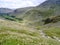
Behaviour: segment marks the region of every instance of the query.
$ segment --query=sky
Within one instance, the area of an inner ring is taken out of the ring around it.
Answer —
[[[13,9],[26,7],[31,6],[36,6],[40,4],[45,1],[47,0],[0,0],[0,8],[9,8]]]

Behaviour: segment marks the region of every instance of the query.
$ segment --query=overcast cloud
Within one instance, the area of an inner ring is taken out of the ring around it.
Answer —
[[[46,0],[0,0],[0,9],[1,7],[6,8],[19,8],[31,6],[35,6],[40,4],[41,3],[45,1]]]

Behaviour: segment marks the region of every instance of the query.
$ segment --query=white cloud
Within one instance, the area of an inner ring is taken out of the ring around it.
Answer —
[[[30,6],[35,6],[39,4],[44,1],[46,0],[0,0],[0,7],[4,7],[7,8],[5,7],[10,8],[18,8]]]

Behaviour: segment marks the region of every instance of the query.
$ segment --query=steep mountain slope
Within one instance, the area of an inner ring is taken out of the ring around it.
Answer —
[[[45,2],[38,6],[43,7],[49,7],[56,6],[54,7],[59,6],[60,6],[60,0],[46,0]]]
[[[55,14],[56,15],[60,15],[59,11],[60,13],[60,0],[48,0],[46,1],[40,5],[37,6],[44,10],[46,10],[53,9]]]
[[[60,13],[60,0],[46,0],[45,2],[40,5],[37,6],[38,9],[39,7],[41,11],[41,9],[46,11],[47,10],[51,10],[49,9],[54,10],[55,15],[60,15],[59,11]]]
[[[60,0],[48,0],[44,2],[40,5],[39,5],[36,7],[30,10],[24,14],[26,16],[23,16],[23,19],[27,21],[25,22],[29,22],[29,24],[34,24],[35,26],[35,24],[39,25],[40,23],[40,25],[44,23],[41,21],[47,18],[49,18],[55,16],[60,16]]]

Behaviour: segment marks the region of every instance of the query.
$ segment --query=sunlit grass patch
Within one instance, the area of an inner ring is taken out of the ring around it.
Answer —
[[[58,27],[52,27],[50,28],[49,28],[43,31],[47,34],[45,35],[47,35],[51,37],[55,36],[60,38],[60,28]]]

